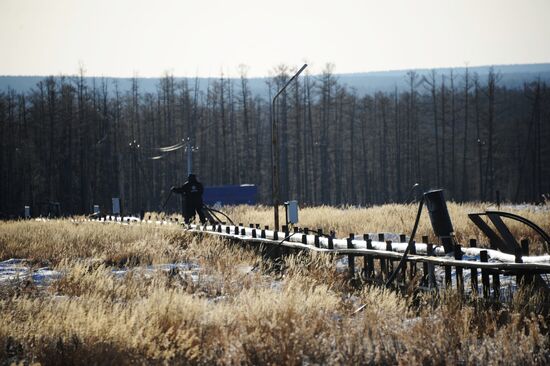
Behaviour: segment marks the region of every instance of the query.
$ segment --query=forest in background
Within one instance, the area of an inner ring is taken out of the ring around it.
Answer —
[[[320,75],[302,75],[279,97],[276,110],[279,132],[281,200],[297,199],[301,205],[369,205],[387,202],[406,202],[412,198],[411,187],[418,182],[421,189],[445,187],[447,197],[456,201],[493,200],[498,189],[503,200],[540,202],[550,190],[550,146],[542,142],[550,139],[550,96],[547,83],[538,79],[526,80],[522,88],[510,88],[500,84],[501,76],[493,69],[483,78],[468,70],[409,72],[405,75],[406,88],[362,94],[340,82],[329,63]],[[252,183],[258,186],[258,202],[271,204],[271,98],[286,82],[295,70],[281,64],[273,70],[273,76],[266,79],[267,97],[251,91],[244,67],[240,78],[220,77],[208,84],[206,90],[199,88],[197,79],[176,80],[169,72],[160,79],[156,92],[142,92],[137,78],[132,79],[131,90],[121,90],[115,81],[97,78],[88,81],[83,70],[76,76],[46,77],[27,92],[0,90],[0,212],[4,215],[20,214],[25,204],[38,214],[46,202],[59,202],[64,214],[89,213],[94,203],[109,209],[112,197],[120,197],[125,211],[135,213],[141,210],[158,210],[168,195],[170,187],[184,182],[187,174],[186,143],[188,138],[193,148],[193,170],[206,186]],[[174,200],[169,208],[175,211],[179,206]]]

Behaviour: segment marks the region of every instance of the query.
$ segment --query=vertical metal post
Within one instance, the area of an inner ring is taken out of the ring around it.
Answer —
[[[279,160],[279,153],[277,143],[277,128],[275,114],[275,99],[278,93],[272,101],[271,110],[272,134],[272,198],[274,209],[274,224],[275,230],[279,230],[279,214],[278,210],[279,206],[279,168],[278,164]]]
[[[272,198],[274,209],[274,218],[275,230],[279,230],[279,214],[278,210],[280,202],[279,171],[279,153],[277,137],[277,129],[276,106],[276,99],[286,88],[307,66],[305,63],[277,93],[272,100],[271,109],[272,138]]]

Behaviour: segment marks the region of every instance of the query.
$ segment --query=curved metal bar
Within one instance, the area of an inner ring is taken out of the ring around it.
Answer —
[[[546,243],[546,250],[549,250],[550,246],[550,236],[541,228],[537,225],[531,221],[525,218],[518,215],[506,212],[498,211],[486,211],[487,214],[496,214],[503,217],[523,223],[531,228],[541,236]]]

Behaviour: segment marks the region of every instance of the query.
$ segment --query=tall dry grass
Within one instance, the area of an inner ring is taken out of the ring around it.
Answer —
[[[175,226],[137,225],[124,226],[109,223],[89,222],[73,222],[69,220],[57,220],[53,221],[18,221],[0,222],[0,260],[11,258],[25,258],[32,261],[56,264],[65,259],[97,260],[114,264],[148,264],[172,262],[185,255],[184,246],[180,245],[185,234]]]
[[[330,256],[319,254],[289,256],[277,271],[262,263],[259,270],[249,271],[260,259],[255,253],[231,242],[187,234],[176,228],[160,229],[152,225],[128,226],[88,223],[76,225],[65,221],[0,223],[1,258],[26,257],[40,263],[49,262],[64,275],[48,288],[23,291],[0,291],[0,359],[2,363],[81,364],[344,364],[548,364],[550,354],[547,333],[547,319],[540,306],[542,300],[527,293],[518,294],[512,303],[496,307],[479,302],[468,303],[451,293],[440,296],[414,294],[402,295],[382,288],[350,286],[343,274],[337,272]],[[363,227],[365,213],[341,210],[341,217],[325,208],[303,210],[301,218],[312,228],[332,223],[338,231],[363,232],[351,228]],[[241,222],[265,222],[271,211],[265,207],[251,213],[239,207],[231,213]],[[199,266],[168,271],[155,270],[146,265],[168,262],[189,262]],[[121,277],[114,270],[122,266],[129,270]],[[359,304],[366,304],[365,311],[352,315]],[[400,232],[389,225],[387,231]]]

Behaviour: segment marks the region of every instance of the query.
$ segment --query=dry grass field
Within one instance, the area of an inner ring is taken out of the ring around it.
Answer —
[[[127,226],[89,222],[58,221],[0,222],[0,261],[12,258],[24,258],[29,267],[48,266],[62,274],[46,287],[27,278],[0,282],[0,363],[81,364],[394,364],[549,364],[548,318],[539,296],[519,291],[510,304],[487,304],[480,300],[463,300],[453,293],[436,295],[407,293],[401,294],[375,287],[350,285],[343,274],[337,272],[330,256],[318,254],[285,257],[282,268],[274,269],[254,252],[229,242],[192,235],[175,226],[137,225]],[[388,205],[366,209],[321,207],[302,209],[301,226],[336,230],[342,237],[351,232],[409,232],[416,210],[415,206]],[[235,207],[227,211],[235,222],[270,224],[272,211],[265,207]],[[451,205],[450,210],[460,240],[481,236],[462,216],[467,212],[482,210],[482,205]],[[550,231],[549,211],[523,210],[518,212]],[[425,212],[418,234],[432,233]],[[354,310],[361,304],[367,305],[364,311],[354,315]],[[515,236],[527,235],[512,226]],[[174,263],[184,265],[168,267],[161,265]],[[256,263],[260,268],[251,271]]]

